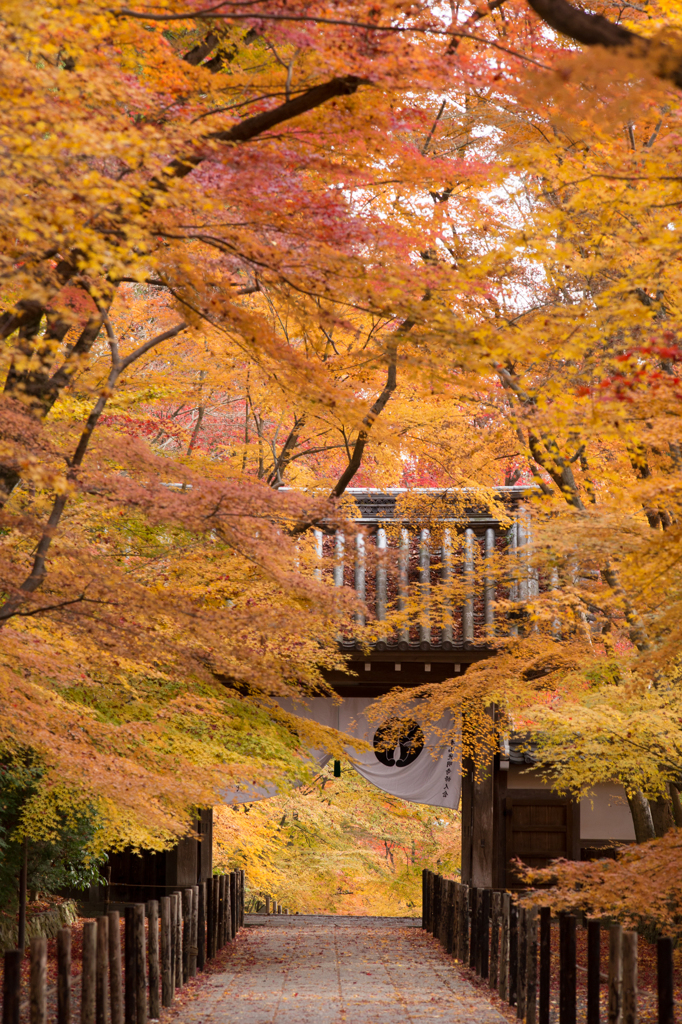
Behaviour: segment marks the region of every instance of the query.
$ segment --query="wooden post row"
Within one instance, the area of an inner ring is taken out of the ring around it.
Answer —
[[[538,914],[537,907],[531,907],[526,912],[526,989],[525,1002],[526,1024],[537,1024],[537,973],[538,939],[537,931],[538,927]]]
[[[509,1001],[509,968],[511,897],[509,893],[503,893],[502,898],[500,956],[499,967],[498,994],[502,1000]]]
[[[491,924],[489,968],[489,987],[494,990],[497,990],[499,982],[499,940],[501,913],[501,894],[495,891],[492,895]]]
[[[197,966],[199,970],[203,970],[206,962],[207,901],[207,884],[204,880],[198,887],[198,908],[197,931]]]
[[[137,902],[134,906],[134,934],[135,956],[135,997],[136,1019],[137,1024],[147,1024],[147,983],[145,929],[145,905]]]
[[[162,1006],[169,1007],[172,1003],[174,994],[173,985],[172,925],[171,905],[172,905],[171,897],[161,897],[160,903],[161,915],[161,953],[162,975]]]
[[[587,1024],[600,1024],[600,960],[601,934],[600,922],[596,920],[589,920],[587,929]],[[541,1020],[538,1024],[549,1024],[549,1019],[545,1022]]]
[[[192,908],[193,894],[192,889],[186,888],[182,891],[182,939],[183,943],[182,974],[183,984],[187,983],[190,977],[190,958],[191,936]]]
[[[96,986],[97,964],[97,923],[93,921],[86,921],[83,926],[82,939],[81,1007],[81,1024],[95,1024],[96,1016]]]
[[[517,973],[516,996],[517,1019],[523,1020],[525,1016],[526,974],[527,941],[526,930],[526,909],[519,906],[517,914]]]
[[[147,901],[146,910],[148,923],[147,938],[147,944],[149,975],[149,1018],[158,1019],[160,1015],[160,973],[159,950],[159,903],[155,900]]]
[[[449,888],[449,881],[442,877],[441,884],[441,913],[439,927],[439,932],[437,937],[440,944],[445,948],[447,944],[448,912]]]
[[[226,877],[226,888],[225,935],[225,942],[230,942],[234,937],[237,926],[237,879],[236,872],[232,871]],[[281,904],[278,911],[282,912]]]
[[[108,936],[109,924],[108,916],[98,917],[96,924],[96,1002],[95,1015],[97,1024],[108,1024],[108,990],[109,940]]]
[[[622,976],[623,985],[622,994],[622,1018],[623,1024],[637,1024],[638,1014],[637,998],[638,994],[637,985],[637,967],[638,937],[636,932],[630,931],[624,931],[622,942],[623,963]]]
[[[124,1009],[124,1024],[136,1024],[136,999],[135,970],[136,964],[134,946],[134,906],[126,906],[125,911],[124,956],[125,980]]]
[[[423,868],[422,871],[422,902],[421,925],[422,930],[426,930],[428,910],[427,909],[427,869]],[[266,897],[266,913],[269,913],[269,897]]]
[[[515,1006],[517,998],[518,954],[518,904],[511,901],[510,906],[509,931],[509,955],[508,978],[508,1002],[510,1006]]]
[[[441,886],[442,878],[438,873],[434,877],[433,913],[432,928],[431,930],[434,937],[437,938],[439,933],[441,912]]]
[[[199,886],[192,886],[192,911],[190,932],[189,977],[196,977],[197,971],[199,947],[198,946],[199,922]]]
[[[657,940],[657,968],[658,974],[657,978],[658,996],[658,1024],[674,1024],[673,967],[673,940],[668,937],[662,937]]]
[[[183,944],[182,921],[182,896],[181,892],[174,892],[171,897],[173,902],[173,916],[174,956],[174,983],[175,989],[182,988],[184,983],[183,970]]]
[[[23,955],[20,949],[4,952],[3,1000],[3,1024],[19,1024],[20,1010],[21,978],[21,963]]]
[[[620,1024],[622,1012],[622,926],[618,924],[612,924],[609,930],[609,965],[608,988],[608,1018],[609,1024]]]
[[[479,974],[481,978],[487,979],[489,972],[489,933],[491,901],[491,889],[484,888],[481,895],[479,919],[479,961],[480,967]]]
[[[562,912],[560,916],[560,1024],[576,1024],[576,917]]]
[[[478,950],[478,941],[477,937],[478,923],[478,898],[479,890],[475,887],[470,887],[469,894],[470,929],[469,952],[468,966],[475,970]]]
[[[217,949],[221,949],[225,942],[225,933],[226,929],[225,924],[226,896],[226,875],[221,875],[218,879],[218,924]]]
[[[469,958],[469,938],[470,934],[469,927],[469,918],[471,902],[471,890],[469,886],[463,885],[462,889],[460,927],[460,941],[461,945],[460,960],[464,965],[468,964]]]
[[[447,884],[447,921],[445,947],[448,954],[454,955],[456,915],[456,882],[450,880]]]
[[[46,993],[47,971],[47,940],[43,937],[32,939],[30,945],[30,1024],[46,1024],[47,1014],[47,997]]]
[[[118,911],[110,911],[107,915],[108,921],[109,971],[109,988],[111,1024],[124,1024],[124,1006],[120,932],[120,916]]]
[[[57,1024],[71,1024],[71,928],[61,928],[57,935]],[[114,1022],[112,1013],[112,1024],[122,1024],[122,1022]]]
[[[461,888],[461,883],[457,882],[453,882],[452,936],[452,954],[455,959],[459,958],[459,936],[460,914]]]
[[[540,959],[539,982],[538,1024],[550,1024],[550,994],[551,972],[551,912],[549,907],[540,909]],[[593,1024],[599,1024],[598,1018]]]
[[[220,877],[214,876],[212,880],[212,919],[211,954],[214,958],[219,948],[219,935],[220,895]]]

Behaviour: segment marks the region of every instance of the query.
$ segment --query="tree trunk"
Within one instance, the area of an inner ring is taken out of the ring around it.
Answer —
[[[637,790],[632,796],[628,796],[628,801],[632,815],[636,838],[636,842],[641,843],[656,838],[656,834],[650,805],[644,794]]]
[[[678,786],[672,783],[669,784],[669,785],[673,815],[675,824],[678,827],[682,827],[682,800]]]
[[[657,837],[663,837],[674,824],[671,801],[666,797],[661,797],[649,801],[651,809],[654,827]]]

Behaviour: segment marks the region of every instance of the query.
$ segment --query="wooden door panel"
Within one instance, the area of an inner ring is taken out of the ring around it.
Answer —
[[[529,867],[537,868],[546,867],[556,858],[572,858],[574,806],[570,800],[548,795],[544,796],[507,796],[505,803],[506,829],[506,886],[518,887],[520,883],[511,862],[517,858]]]

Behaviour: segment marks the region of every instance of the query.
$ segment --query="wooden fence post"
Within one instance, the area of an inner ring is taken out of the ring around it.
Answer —
[[[19,1024],[20,1014],[21,970],[21,963],[23,955],[20,949],[5,951],[4,958],[3,995],[3,1024]]]
[[[518,955],[518,905],[515,901],[510,903],[509,947],[508,991],[508,1001],[510,1006],[516,1005],[517,997]]]
[[[447,909],[446,950],[450,955],[454,955],[455,943],[455,934],[457,917],[456,906],[456,884],[453,880],[449,880],[447,887]]]
[[[560,916],[560,1024],[576,1024],[576,917],[562,912]]]
[[[518,933],[517,944],[517,978],[516,993],[517,1001],[516,1005],[517,1009],[516,1015],[518,1019],[524,1020],[525,1016],[527,941],[527,912],[525,907],[519,907],[517,929]]]
[[[498,994],[502,1000],[509,1001],[509,964],[510,930],[511,898],[509,893],[502,894],[500,957],[499,962],[499,971]]]
[[[673,950],[673,940],[669,937],[660,937],[657,942],[657,983],[658,1005],[658,1024],[674,1024]]]
[[[237,873],[233,870],[226,879],[226,928],[225,941],[232,941],[236,936],[238,929],[238,921],[237,910],[238,892]],[[283,914],[283,907],[281,903],[278,904],[278,913]]]
[[[31,940],[30,947],[30,1024],[46,1024],[47,1016],[46,981],[47,977],[47,940],[43,937],[36,937]]]
[[[182,917],[182,896],[181,892],[174,892],[172,896],[174,912],[174,926],[173,930],[174,938],[174,977],[176,990],[182,987],[184,983],[183,968],[183,940]]]
[[[434,900],[435,876],[433,872],[429,870],[427,878],[427,884],[428,888],[427,897],[428,912],[427,925],[427,932],[432,933],[433,928]]]
[[[527,949],[526,958],[526,981],[525,1014],[526,1024],[537,1024],[537,987],[538,927],[538,914],[537,907],[531,907],[526,912]]]
[[[81,1007],[81,1024],[95,1024],[96,1012],[96,982],[97,960],[97,925],[95,921],[86,921],[83,926],[82,939]]]
[[[183,935],[183,948],[182,969],[183,983],[186,984],[190,976],[190,957],[191,935],[193,908],[193,891],[189,888],[185,888],[182,892]]]
[[[440,874],[434,874],[433,906],[433,916],[431,932],[435,938],[437,938],[440,926],[441,904],[441,883],[442,879]]]
[[[547,906],[540,909],[540,957],[539,980],[539,1003],[538,1024],[550,1024],[550,997],[551,975],[551,910]]]
[[[145,928],[145,906],[141,902],[134,905],[135,939],[136,1020],[138,1024],[147,1024],[147,982]]]
[[[207,886],[205,880],[198,885],[198,905],[197,928],[197,969],[203,971],[206,961],[207,904],[206,901],[206,894]]]
[[[441,912],[439,924],[439,929],[437,938],[441,946],[445,946],[446,942],[448,907],[448,889],[449,887],[448,880],[443,877],[441,881]]]
[[[588,934],[587,939],[587,1024],[600,1024],[600,961],[601,929],[599,920],[589,920],[587,927]],[[545,1024],[541,1020],[539,1024]]]
[[[59,930],[57,934],[57,1024],[71,1024],[71,930],[68,926]],[[122,1021],[116,1021],[112,1020],[112,1024],[122,1024]]]
[[[215,949],[213,945],[214,895],[213,896],[214,884],[214,876],[206,880],[206,960],[212,959],[215,955]]]
[[[239,929],[243,928],[244,924],[245,906],[245,869],[239,869]],[[289,910],[287,907],[287,914],[289,914]]]
[[[171,936],[172,932],[171,921],[171,897],[161,897],[160,903],[161,915],[161,953],[162,975],[162,1006],[167,1007],[171,1006],[173,999],[173,965]]]
[[[499,939],[501,908],[501,894],[493,891],[492,896],[491,929],[490,944],[489,987],[494,990],[497,990],[499,982]]]
[[[126,906],[125,912],[124,954],[125,970],[125,983],[124,1016],[125,1024],[136,1024],[136,999],[134,933],[134,906]]]
[[[235,904],[234,901],[235,877],[234,872],[230,871],[224,876],[225,880],[224,885],[224,925],[223,944],[230,942],[233,937],[234,925],[233,917]],[[282,914],[283,910],[281,903],[278,906],[278,913]]]
[[[608,1024],[621,1024],[622,1012],[622,926],[618,924],[612,924],[609,930],[609,970],[608,993]]]
[[[217,890],[216,909],[217,925],[216,952],[224,946],[225,923],[225,901],[226,879],[226,875],[220,875],[217,879]]]
[[[462,957],[462,940],[460,936],[460,930],[462,923],[462,882],[455,882],[455,903],[454,910],[455,918],[453,928],[453,956],[459,961]]]
[[[638,937],[636,932],[630,931],[625,931],[622,938],[623,970],[622,976],[623,988],[623,1005],[622,1016],[623,1024],[637,1024],[638,1016],[637,998],[638,994],[637,977],[638,959],[637,955],[638,949]]]
[[[461,905],[460,937],[461,939],[461,960],[464,966],[468,965],[469,957],[469,923],[470,903],[471,895],[469,886],[463,885]]]
[[[146,911],[148,923],[147,940],[149,975],[149,1015],[151,1019],[158,1020],[160,1013],[160,990],[159,939],[159,905],[157,900],[149,900],[146,906]]]
[[[197,973],[197,969],[199,949],[198,943],[199,929],[199,886],[192,886],[192,916],[190,934],[190,948],[189,969],[190,977],[195,977]]]
[[[491,897],[491,889],[485,888],[482,892],[480,917],[479,918],[480,958],[480,975],[482,979],[487,979],[489,974],[489,932]]]
[[[111,1024],[124,1024],[124,1009],[121,952],[120,931],[120,916],[118,911],[108,911],[107,916],[109,923],[108,933],[109,979],[109,987]]]
[[[438,920],[438,912],[439,908],[438,904],[439,892],[439,876],[437,872],[432,872],[430,880],[430,912],[429,933],[435,936]]]
[[[212,912],[213,916],[212,925],[212,942],[213,956],[215,957],[219,948],[220,902],[220,876],[214,876],[212,880]]]
[[[171,999],[175,999],[176,981],[176,948],[175,917],[176,913],[175,906],[175,897],[172,893],[169,897],[170,917],[170,951]]]
[[[427,868],[422,866],[422,930],[426,932],[426,916],[427,912],[426,907],[426,874]],[[269,900],[267,896],[265,898],[265,913],[269,913],[269,908],[268,906]]]
[[[478,911],[479,889],[476,887],[470,887],[469,893],[470,911],[470,924],[469,957],[468,966],[475,970],[477,964],[478,948],[478,940],[477,936],[478,930]]]
[[[108,1014],[108,963],[109,957],[108,953],[109,939],[108,935],[109,921],[106,916],[102,916],[97,919],[96,924],[97,931],[96,936],[97,947],[96,954],[96,1024],[107,1024]]]
[[[268,894],[265,897],[265,912],[268,917],[271,913],[271,898]],[[425,904],[422,905],[422,910],[424,914],[424,910]],[[422,927],[424,927],[423,920],[422,918]]]

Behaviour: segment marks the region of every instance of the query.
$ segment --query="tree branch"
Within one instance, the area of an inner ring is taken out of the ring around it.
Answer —
[[[335,78],[314,87],[291,100],[271,109],[252,116],[225,130],[211,132],[202,138],[206,142],[243,143],[255,138],[274,127],[301,115],[339,96],[352,95],[364,81],[357,76],[349,75]],[[162,177],[154,177],[151,184],[154,189],[166,191],[170,180],[184,178],[208,157],[210,150],[198,147],[193,153],[173,159],[164,169]]]
[[[152,339],[140,346],[124,360],[120,360],[115,340],[107,316],[103,315],[112,344],[112,365],[107,382],[89,416],[80,438],[74,455],[69,461],[69,478],[73,479],[75,470],[80,467],[94,430],[122,372],[136,360],[159,344],[186,329],[188,325],[184,322]],[[49,518],[36,549],[30,573],[20,586],[4,603],[0,608],[0,626],[15,614],[28,595],[34,592],[42,583],[46,575],[46,559],[56,530],[68,501],[68,493],[64,492],[55,499]]]
[[[528,4],[543,21],[556,31],[586,46],[600,46],[610,49],[629,48],[634,56],[646,57],[652,50],[651,41],[640,36],[598,14],[592,14],[575,7],[566,0],[528,0]],[[655,73],[657,77],[674,82],[678,87],[682,87],[682,59],[669,47],[657,47]]]
[[[385,407],[397,385],[397,357],[399,337],[407,333],[414,325],[414,320],[405,320],[401,326],[396,331],[391,341],[388,356],[388,367],[386,384],[362,422],[363,425],[359,432],[348,464],[332,491],[330,497],[338,498],[342,495],[360,467],[372,426]]]

